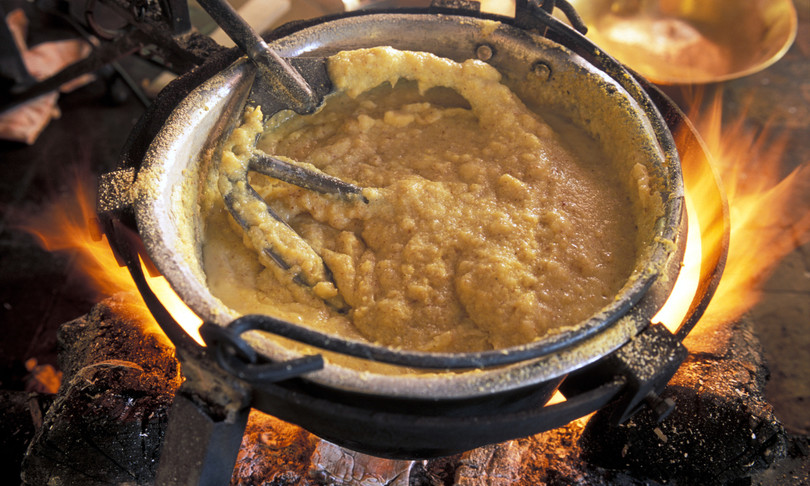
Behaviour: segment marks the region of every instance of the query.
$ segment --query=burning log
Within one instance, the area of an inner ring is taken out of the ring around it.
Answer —
[[[320,482],[350,486],[408,486],[411,468],[413,461],[383,459],[345,449],[325,441],[320,441],[315,450],[312,460],[313,466],[309,473]]]
[[[173,346],[159,329],[145,308],[132,303],[135,297],[125,294],[119,294],[105,300],[93,308],[90,313],[73,321],[63,324],[59,331],[58,340],[58,364],[64,375],[63,383],[69,381],[84,367],[109,360],[119,360],[132,363],[143,369],[142,381],[145,388],[159,392],[172,393],[180,383],[178,362],[174,359]]]
[[[652,414],[645,410],[618,427],[611,425],[603,412],[597,413],[587,426],[579,442],[585,461],[612,470],[621,470],[641,479],[682,482],[689,484],[710,482],[722,484],[766,468],[787,454],[787,435],[763,395],[767,374],[759,342],[753,333],[750,322],[743,320],[719,330],[717,334],[691,336],[687,341],[693,352],[671,381],[664,395],[675,399],[678,408],[664,421],[658,424]]]
[[[412,461],[382,459],[347,450],[316,437],[301,428],[254,410],[250,416],[232,479],[231,485],[274,484],[307,485],[326,484],[348,486],[375,486],[379,485],[408,486]]]
[[[180,380],[178,366],[173,356],[173,350],[164,336],[151,331],[145,323],[153,322],[120,294],[97,305],[88,315],[63,325],[59,333],[59,364],[64,373],[64,380],[59,393],[43,418],[43,423],[30,444],[22,468],[23,483],[30,485],[61,484],[147,484],[154,478],[169,407]]]

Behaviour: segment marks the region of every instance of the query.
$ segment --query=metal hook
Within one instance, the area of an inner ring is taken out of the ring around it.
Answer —
[[[256,328],[240,325],[241,321],[237,319],[226,327],[207,322],[200,327],[200,333],[209,348],[211,348],[218,363],[223,369],[234,376],[251,384],[272,383],[299,376],[306,373],[323,369],[324,363],[322,355],[312,355],[282,362],[275,362],[259,363],[259,354],[242,338],[240,334]]]

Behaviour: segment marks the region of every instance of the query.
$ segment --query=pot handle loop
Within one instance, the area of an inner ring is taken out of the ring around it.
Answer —
[[[273,383],[322,369],[324,365],[322,355],[312,355],[281,362],[260,362],[260,356],[240,335],[252,328],[226,327],[207,322],[200,327],[200,333],[207,345],[212,351],[219,365],[226,371],[234,376],[255,386],[267,383]]]

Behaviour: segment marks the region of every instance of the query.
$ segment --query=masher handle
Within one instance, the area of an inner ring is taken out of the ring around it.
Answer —
[[[291,101],[291,108],[300,113],[308,113],[314,110],[321,101],[312,88],[299,72],[269,47],[266,43],[226,0],[197,0],[200,5],[257,67],[260,75],[277,82],[272,84],[284,90],[287,98]]]

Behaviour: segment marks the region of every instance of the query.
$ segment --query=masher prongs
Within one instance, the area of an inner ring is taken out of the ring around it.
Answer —
[[[302,163],[286,158],[272,156],[257,150],[249,162],[248,169],[306,189],[325,194],[333,194],[345,199],[358,196],[365,202],[369,202],[362,194],[363,188],[326,174],[310,164]]]
[[[220,167],[220,191],[226,208],[241,228],[250,244],[259,254],[260,261],[267,265],[276,265],[283,270],[289,272],[293,281],[311,288],[325,302],[341,312],[349,311],[349,306],[337,291],[332,273],[320,255],[285,221],[271,208],[249,183],[248,172],[252,170],[303,188],[325,194],[334,195],[346,200],[353,197],[368,202],[362,194],[363,188],[326,174],[310,164],[297,162],[290,159],[271,156],[257,149],[243,164],[229,164],[230,171],[226,172]]]

